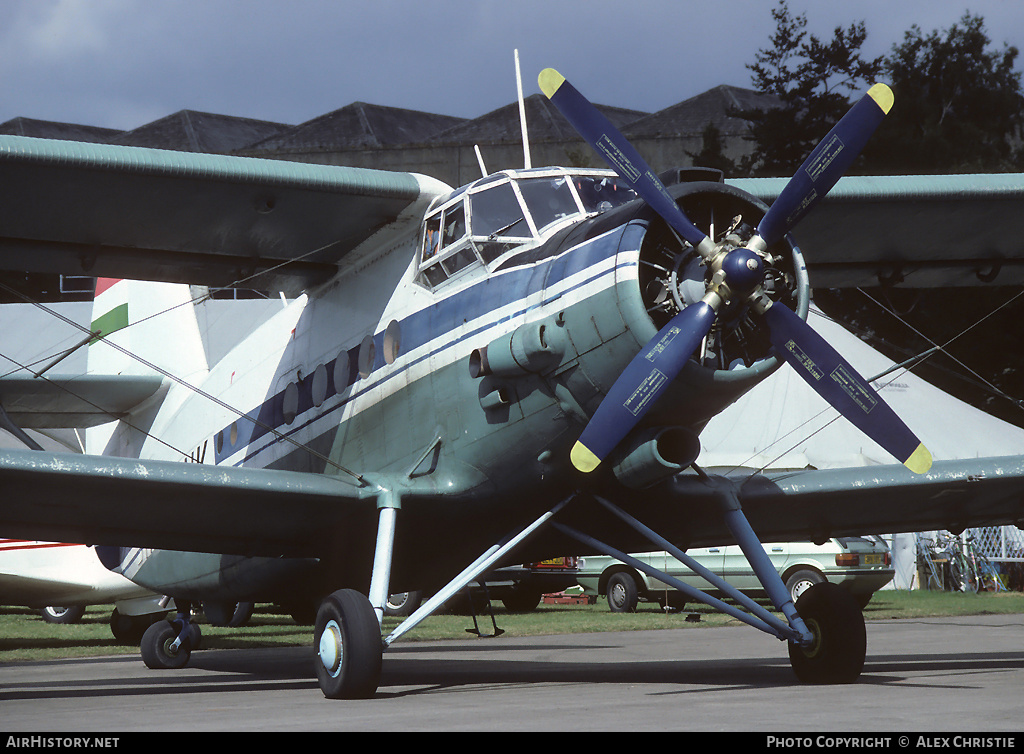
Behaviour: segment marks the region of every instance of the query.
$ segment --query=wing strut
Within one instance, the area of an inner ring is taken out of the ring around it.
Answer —
[[[503,542],[492,546],[443,588],[437,592],[384,639],[385,648],[432,614],[449,599],[497,562],[560,511],[575,495],[563,500],[551,509],[539,517],[517,534],[507,537]]]
[[[694,600],[708,605],[770,635],[802,645],[810,644],[813,640],[812,635],[797,612],[779,575],[746,520],[734,492],[722,490],[722,499],[729,525],[759,579],[775,605],[786,617],[788,624],[782,621],[732,585],[706,568],[677,547],[629,514],[605,499],[595,496],[596,501],[696,573],[725,595],[739,603],[740,607],[727,603],[673,577],[664,572],[583,533],[557,522],[551,523],[554,528],[586,545],[604,553],[672,586]],[[751,546],[743,546],[745,537]]]

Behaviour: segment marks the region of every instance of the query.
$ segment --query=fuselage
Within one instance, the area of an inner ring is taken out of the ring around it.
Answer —
[[[619,373],[661,326],[666,294],[658,288],[671,278],[677,306],[687,304],[685,277],[701,277],[680,263],[653,282],[647,268],[659,269],[660,222],[610,172],[551,169],[500,173],[435,199],[421,222],[368,256],[363,265],[288,303],[211,368],[196,393],[172,384],[181,396],[153,414],[149,436],[136,438],[140,456],[201,462],[329,474],[350,485],[355,475],[378,476],[415,493],[416,502],[403,507],[394,574],[399,587],[426,576],[422,560],[437,543],[420,541],[415,534],[443,523],[497,538],[583,483],[568,461],[569,449]],[[696,432],[714,415],[778,366],[764,349],[723,364],[724,355],[700,354],[706,364],[691,363],[642,426],[646,434],[666,426]],[[737,212],[758,213],[757,202],[719,184],[674,187],[693,215],[726,226]],[[340,555],[335,571],[350,570],[369,544],[354,537],[337,539]],[[641,479],[648,485],[679,470],[670,458]],[[796,280],[797,298],[807,295]],[[624,476],[611,484],[631,484]]]

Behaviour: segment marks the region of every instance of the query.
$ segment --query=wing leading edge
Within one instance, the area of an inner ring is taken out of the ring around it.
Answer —
[[[296,293],[337,273],[339,261],[374,234],[449,187],[416,174],[261,159],[0,135],[0,269],[227,286],[243,281],[245,287]]]
[[[0,510],[0,529],[9,537],[229,554],[301,557],[321,555],[325,544],[324,531],[342,531],[376,521],[375,500],[366,498],[365,489],[327,475],[85,455],[7,449],[0,456],[0,487],[5,491]]]
[[[833,536],[942,529],[957,531],[970,527],[1024,522],[1024,457],[1013,456],[936,462],[927,474],[917,475],[894,465],[759,474],[748,478],[732,476],[719,482],[736,492],[751,523],[763,541],[821,540]],[[677,477],[673,493],[691,500],[708,497],[708,488],[692,476]],[[703,508],[708,526],[720,518],[717,512]],[[704,516],[694,516],[690,524],[697,531]]]
[[[158,392],[164,380],[160,375],[87,375],[30,377],[12,376],[0,377],[0,404],[17,427],[34,429],[55,428],[84,428],[100,425],[122,417]]]

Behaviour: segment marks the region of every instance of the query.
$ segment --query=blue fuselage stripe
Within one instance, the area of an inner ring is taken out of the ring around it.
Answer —
[[[467,323],[479,319],[512,302],[524,300],[615,255],[619,249],[622,227],[615,231],[598,237],[555,257],[493,275],[458,293],[442,298],[436,303],[411,315],[400,322],[402,350],[407,353],[441,338]],[[351,386],[355,381],[357,346],[328,364],[328,390],[323,404],[325,408],[307,421],[284,431],[283,391],[269,398],[247,415],[251,421],[238,420],[235,444],[228,443],[229,431],[222,430],[223,446],[215,454],[215,463],[220,463],[274,430],[289,437],[343,408],[369,390],[400,375],[453,344],[445,343],[395,370],[366,389],[352,392],[346,399],[328,407],[325,403],[336,396],[334,374],[340,361],[350,372],[345,382]],[[545,305],[565,294],[588,285],[602,277],[615,274],[619,268],[636,266],[634,262],[625,262],[589,276],[538,304],[524,306],[500,320],[515,319],[534,307]],[[303,378],[299,386],[299,403],[296,416],[302,416],[313,408],[310,375]],[[281,440],[276,437],[253,449],[233,465],[241,465]],[[383,367],[383,331],[374,336],[377,354],[373,370]],[[494,320],[464,334],[463,338],[469,338],[495,326],[499,320]]]

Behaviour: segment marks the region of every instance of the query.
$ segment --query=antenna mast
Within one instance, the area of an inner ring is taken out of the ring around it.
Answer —
[[[527,170],[532,167],[528,138],[526,120],[525,108],[521,78],[518,49],[515,49],[514,54],[518,99],[524,154],[524,166]]]

